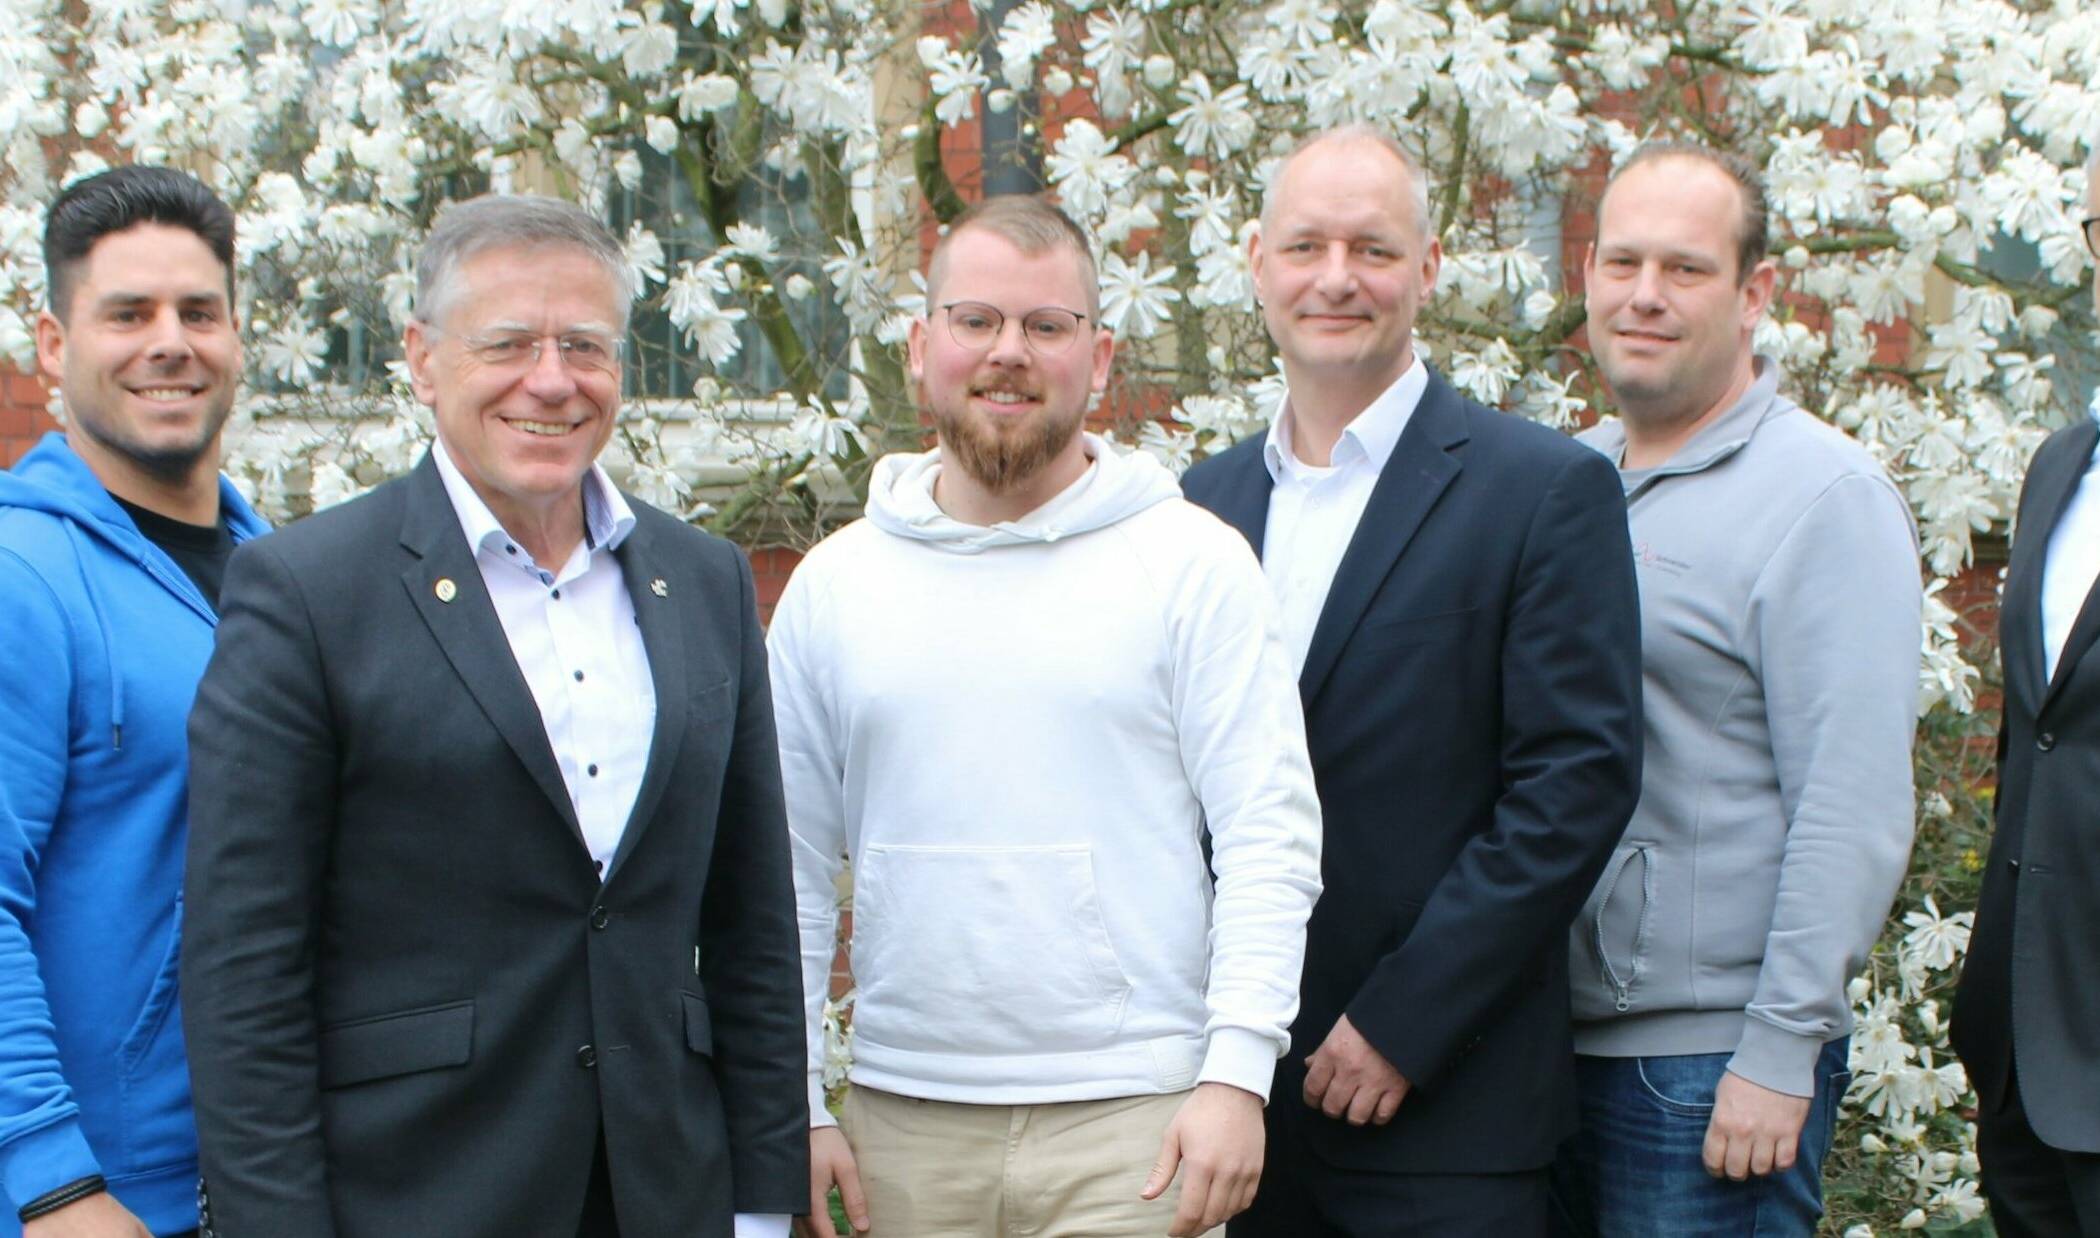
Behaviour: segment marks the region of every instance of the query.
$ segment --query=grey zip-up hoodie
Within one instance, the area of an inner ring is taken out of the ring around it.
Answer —
[[[1776,366],[1758,357],[1756,379],[1740,401],[1654,470],[1622,471],[1642,602],[1645,733],[1642,797],[1624,838],[1572,930],[1571,969],[1577,1052],[1610,1057],[1732,1052],[1729,1071],[1771,1090],[1807,1097],[1820,1047],[1850,1030],[1846,983],[1865,963],[1905,869],[1915,823],[1911,761],[1923,620],[1916,532],[1905,500],[1865,449],[1778,394]],[[1617,462],[1624,453],[1624,427],[1610,420],[1580,438]]]

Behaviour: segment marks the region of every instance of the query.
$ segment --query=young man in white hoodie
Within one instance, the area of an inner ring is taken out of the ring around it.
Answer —
[[[814,1232],[829,1233],[824,1197],[835,1182],[853,1226],[887,1238],[1079,1233],[1101,1238],[1203,1234],[1251,1202],[1263,1162],[1262,1107],[1296,1007],[1306,919],[1319,889],[1319,819],[1297,692],[1257,561],[1232,529],[1182,499],[1173,477],[1145,455],[1122,456],[1081,427],[1090,397],[1106,385],[1114,340],[1098,323],[1097,277],[1083,232],[1041,198],[1003,197],[980,204],[953,224],[929,264],[927,317],[912,325],[909,363],[940,446],[877,462],[866,516],[817,545],[792,578],[774,616],[769,645],[795,864],[809,1030]],[[824,1105],[822,1023],[836,924],[836,883],[847,857],[854,863],[854,1061],[841,1129]]]

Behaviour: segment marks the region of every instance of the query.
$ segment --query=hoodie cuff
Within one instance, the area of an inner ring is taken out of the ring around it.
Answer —
[[[70,1117],[27,1132],[0,1148],[0,1187],[11,1201],[30,1201],[59,1187],[103,1172],[84,1136],[77,1117]]]
[[[1820,1037],[1806,1037],[1782,1030],[1749,1015],[1745,1020],[1738,1046],[1726,1067],[1729,1072],[1759,1086],[1794,1097],[1809,1098],[1815,1094],[1815,1066],[1826,1041]]]
[[[1274,1040],[1248,1029],[1236,1027],[1219,1027],[1210,1034],[1205,1056],[1197,1076],[1197,1083],[1214,1082],[1227,1084],[1251,1093],[1267,1102],[1272,1084],[1278,1053]]]
[[[808,1077],[808,1093],[810,1124],[812,1128],[838,1125],[837,1119],[828,1109],[826,1090],[823,1083],[821,1072],[811,1072]]]

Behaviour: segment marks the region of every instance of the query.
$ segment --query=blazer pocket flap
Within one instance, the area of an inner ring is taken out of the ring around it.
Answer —
[[[709,1010],[704,998],[688,992],[681,992],[685,1036],[688,1049],[697,1054],[711,1056],[714,1051]]]
[[[691,717],[700,718],[726,717],[735,711],[731,680],[727,674],[710,669],[702,674],[702,678],[709,680],[704,686],[690,691],[687,708]]]
[[[321,1088],[328,1089],[434,1069],[464,1065],[471,1058],[474,1003],[470,1000],[351,1021],[323,1029],[319,1038],[319,1080]]]
[[[1479,615],[1476,607],[1425,614],[1411,614],[1367,619],[1359,628],[1360,637],[1367,643],[1381,645],[1423,643],[1455,639],[1468,631]]]

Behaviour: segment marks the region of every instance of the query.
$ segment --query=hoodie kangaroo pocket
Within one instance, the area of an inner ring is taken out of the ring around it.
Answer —
[[[895,1049],[926,1053],[995,1055],[1077,1051],[1108,1044],[1119,1030],[1132,988],[1116,956],[1101,915],[1089,845],[1019,847],[872,846],[863,851],[856,864],[852,966],[859,989],[855,1013],[856,1035]]]

